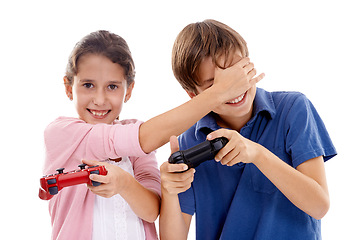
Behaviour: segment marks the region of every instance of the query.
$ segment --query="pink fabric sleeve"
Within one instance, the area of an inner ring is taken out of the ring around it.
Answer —
[[[73,170],[80,164],[82,159],[103,160],[110,158],[118,158],[122,156],[147,156],[142,150],[139,143],[139,127],[142,122],[135,120],[126,120],[113,125],[101,124],[94,125],[86,123],[80,119],[74,118],[60,117],[50,124],[46,129],[44,135],[45,142],[46,160],[44,170],[45,174],[54,173],[55,169],[63,167],[67,170]]]

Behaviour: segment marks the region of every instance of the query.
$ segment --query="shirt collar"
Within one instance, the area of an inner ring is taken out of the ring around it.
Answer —
[[[260,88],[257,88],[256,95],[254,101],[253,112],[252,116],[253,116],[249,122],[253,121],[255,117],[261,114],[264,114],[271,119],[275,116],[276,112],[274,102],[272,98],[272,94]],[[214,115],[215,113],[211,112],[196,123],[195,128],[195,132],[197,140],[198,139],[204,138],[207,134],[220,128],[216,122]]]

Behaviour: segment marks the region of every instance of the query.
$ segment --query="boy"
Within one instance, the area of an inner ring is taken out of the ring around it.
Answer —
[[[198,239],[321,239],[320,220],[327,212],[329,207],[329,198],[324,163],[337,154],[322,121],[310,101],[302,93],[290,92],[268,92],[253,85],[238,97],[218,107],[181,135],[179,139],[180,149],[187,149],[204,141],[223,136],[229,139],[228,143],[216,156],[214,161],[206,161],[196,168],[197,174],[194,169],[179,173],[187,166],[165,163],[161,167],[162,195],[162,204],[160,220],[160,237],[166,239],[186,239],[193,214],[196,214],[196,235]],[[240,61],[249,61],[246,43],[238,33],[222,23],[212,20],[187,25],[180,33],[174,44],[172,56],[172,65],[175,76],[191,98],[210,87],[214,77],[214,71],[217,66],[227,68]],[[178,149],[177,140],[173,137],[171,141],[172,153]]]

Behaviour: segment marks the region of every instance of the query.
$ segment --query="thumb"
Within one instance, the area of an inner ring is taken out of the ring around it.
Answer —
[[[172,136],[171,135],[170,140],[171,153],[173,153],[177,151],[179,151],[179,145],[178,140],[176,136]]]
[[[89,166],[104,165],[103,163],[98,161],[92,160],[87,160],[83,159],[82,161],[83,163],[88,165]]]
[[[229,139],[229,131],[228,131],[225,129],[219,129],[215,131],[214,131],[207,135],[207,140],[211,140],[221,137],[225,137]]]

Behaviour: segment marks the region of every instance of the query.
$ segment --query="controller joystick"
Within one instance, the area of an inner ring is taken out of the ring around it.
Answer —
[[[39,198],[44,200],[48,200],[58,193],[62,188],[76,185],[80,184],[85,183],[95,186],[101,185],[100,182],[93,181],[89,179],[89,175],[92,174],[106,175],[107,171],[104,166],[90,166],[86,168],[87,164],[81,164],[77,166],[81,169],[64,173],[64,168],[59,168],[55,170],[59,173],[52,174],[45,176],[40,179]]]
[[[81,169],[80,170],[86,169],[84,168],[88,165],[87,164],[83,164],[85,163],[79,165],[77,166]]]
[[[193,147],[188,149],[175,152],[169,157],[168,162],[174,164],[178,164],[183,163],[187,165],[188,169],[196,167],[205,161],[214,159],[214,158],[219,151],[221,149],[228,143],[228,139],[224,137],[220,137],[212,140],[211,141],[207,140]]]

